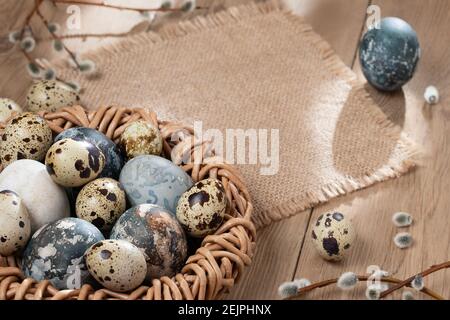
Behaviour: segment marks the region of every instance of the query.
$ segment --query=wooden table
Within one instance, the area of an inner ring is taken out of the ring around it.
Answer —
[[[226,298],[235,299],[277,299],[277,289],[280,283],[302,277],[315,281],[336,277],[348,270],[364,275],[369,265],[376,265],[399,278],[405,278],[439,262],[450,260],[450,176],[449,166],[450,152],[450,21],[450,0],[285,0],[299,13],[305,15],[317,32],[330,42],[344,62],[362,78],[357,57],[358,42],[365,30],[366,8],[371,4],[380,6],[382,16],[398,16],[409,22],[417,31],[422,49],[422,57],[419,68],[414,78],[402,91],[391,94],[383,94],[371,89],[370,93],[380,104],[389,118],[404,129],[413,139],[422,144],[426,155],[421,166],[406,176],[386,182],[332,201],[324,205],[304,212],[259,231],[258,238],[258,248],[252,266],[248,268],[238,284]],[[26,63],[21,54],[6,41],[8,31],[18,27],[32,4],[30,0],[13,1],[0,0],[0,96],[13,98],[20,103],[24,103],[24,93],[30,83],[24,67]],[[317,255],[310,240],[311,224],[322,213],[331,210],[339,210],[352,218],[358,235],[356,243],[347,259],[339,263],[326,262]],[[83,32],[116,32],[129,30],[136,22],[144,19],[137,14],[128,12],[114,13],[102,8],[83,9]],[[413,215],[414,223],[408,230],[414,238],[414,246],[405,250],[398,249],[391,240],[398,231],[391,222],[392,213],[405,210]],[[364,299],[365,284],[361,283],[356,290],[344,292],[332,286],[309,293],[305,298],[322,299]],[[426,285],[450,299],[450,270],[436,273],[426,279]],[[424,103],[423,94],[427,85],[434,85],[440,90],[441,102],[435,106],[429,106]],[[78,40],[69,42],[72,48],[91,48],[112,40],[105,39],[84,41]],[[64,11],[47,8],[57,21],[65,21]],[[40,49],[39,53],[49,57],[49,46]],[[399,298],[400,292],[392,297]],[[112,13],[114,24],[110,23]],[[237,3],[245,0],[230,1]],[[420,293],[417,298],[424,298]]]

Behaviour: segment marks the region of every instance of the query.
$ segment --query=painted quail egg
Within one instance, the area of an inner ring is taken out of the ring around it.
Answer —
[[[188,234],[194,237],[202,237],[212,233],[219,228],[222,223],[228,207],[228,200],[222,183],[218,180],[209,178],[198,182],[188,190],[180,197],[177,208],[176,213],[177,218]]]
[[[0,193],[0,255],[7,256],[11,255],[16,252],[21,250],[26,244],[30,236],[31,228],[30,218],[27,210],[21,199],[15,192],[8,190],[2,190]]]
[[[85,256],[87,268],[93,277],[101,284],[108,289],[119,292],[124,292],[132,290],[139,286],[145,279],[147,271],[146,261],[144,255],[136,246],[125,240],[104,240],[95,244],[87,250]]]
[[[47,151],[52,143],[52,131],[44,119],[31,113],[23,113],[12,118],[8,123],[3,133],[1,142],[0,143],[0,156],[2,165],[5,167],[15,160],[26,159],[30,159],[39,161],[43,160]]]
[[[13,100],[6,98],[0,98],[0,122],[4,122],[10,118],[14,113],[18,113],[19,114],[23,112],[22,108],[15,102]]]
[[[333,213],[327,213],[319,216],[312,230],[312,238],[315,246],[321,256],[327,260],[338,261],[343,258],[353,244],[354,236],[354,231],[351,222],[341,213],[335,212]]]
[[[90,222],[102,231],[109,231],[120,216],[126,209],[126,198],[125,193],[120,183],[113,179],[109,178],[100,178],[90,182],[83,187],[77,197],[76,202],[76,215],[80,218]]]
[[[62,82],[54,80],[40,80],[33,83],[29,89],[26,98],[27,110],[32,112],[45,111],[53,112],[60,108],[75,105],[80,99],[76,91],[66,84]]]
[[[55,222],[45,225],[34,234],[28,244],[23,254],[22,261],[22,266],[25,276],[34,278],[36,281],[48,280],[58,289],[78,289],[84,284],[94,282],[85,265],[84,254],[87,249],[96,243],[104,239],[103,235],[95,226],[84,220],[76,218],[65,218]]]
[[[101,132],[91,128],[83,127],[76,127],[65,130],[56,136],[54,142],[67,138],[71,138],[85,140],[97,146],[103,153],[105,157],[105,166],[99,177],[109,177],[118,180],[119,178],[120,172],[125,162],[124,158],[114,142]]]
[[[162,150],[163,144],[161,135],[158,128],[154,126],[151,122],[139,120],[132,123],[125,129],[120,138],[119,145],[125,154],[130,159],[137,156],[146,154],[153,155],[160,155]]]
[[[76,187],[81,186],[95,179],[104,168],[105,158],[102,152],[98,147],[87,141],[68,138],[59,141],[53,144],[48,151],[45,160],[46,167],[48,172],[54,181],[59,184],[66,187]]]
[[[111,231],[110,238],[126,240],[138,247],[144,253],[147,264],[147,279],[159,278],[163,276],[171,277],[181,270],[186,258],[187,252],[187,243],[184,231],[182,227],[176,219],[174,215],[165,209],[152,204],[142,204],[128,210],[120,217]]]

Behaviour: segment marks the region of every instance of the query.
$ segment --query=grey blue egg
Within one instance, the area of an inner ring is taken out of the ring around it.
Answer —
[[[28,244],[23,254],[22,266],[24,273],[27,277],[31,277],[38,281],[48,280],[58,289],[77,289],[86,283],[91,283],[92,279],[86,267],[84,256],[86,250],[96,243],[104,239],[102,233],[93,225],[86,221],[76,218],[66,218],[49,224],[45,225],[34,234]]]
[[[379,28],[373,28],[367,31],[362,40],[359,50],[359,57],[363,73],[369,83],[380,90],[391,91],[398,89],[408,82],[413,76],[420,57],[420,47],[418,38],[416,32],[408,23],[401,19],[394,17],[388,17],[381,20]]]
[[[83,127],[75,127],[64,131],[55,137],[55,142],[59,141],[66,138],[69,138],[87,141],[97,146],[101,150],[105,157],[105,164],[104,168],[98,177],[106,177],[118,180],[119,178],[120,172],[125,162],[124,158],[114,142],[101,132],[91,128]]]
[[[124,188],[128,198],[132,206],[146,203],[149,204],[156,204],[166,209],[175,214],[179,198],[183,193],[193,185],[191,177],[180,168],[170,161],[164,158],[153,155],[142,155],[132,159],[125,164],[120,175],[120,181]]]
[[[185,234],[182,227],[172,213],[158,206],[151,204],[142,204],[127,210],[118,220],[112,230],[110,236],[111,239],[120,239],[129,241],[141,250],[144,254],[147,264],[147,279],[159,278],[163,276],[171,277],[181,270],[184,264],[187,253],[187,243]]]

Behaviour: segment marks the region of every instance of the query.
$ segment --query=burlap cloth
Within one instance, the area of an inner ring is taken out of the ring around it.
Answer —
[[[388,120],[353,74],[303,19],[283,11],[272,3],[241,6],[163,28],[157,32],[143,33],[85,55],[95,61],[101,74],[89,79],[67,68],[58,68],[58,75],[65,79],[78,81],[85,90],[82,99],[84,105],[91,108],[107,104],[117,104],[131,107],[144,106],[155,110],[161,118],[177,119],[189,123],[196,119],[203,120],[203,129],[214,128],[222,130],[229,128],[280,129],[279,173],[268,177],[260,174],[260,165],[239,165],[255,203],[254,222],[260,227],[280,219],[285,218],[332,198],[402,174],[414,165],[417,148]]]

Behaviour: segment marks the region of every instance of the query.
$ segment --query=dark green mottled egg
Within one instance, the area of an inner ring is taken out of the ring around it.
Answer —
[[[372,28],[365,34],[360,45],[359,52],[360,61],[363,73],[369,83],[378,89],[386,91],[393,91],[399,89],[413,77],[416,67],[420,57],[420,47],[417,35],[414,29],[406,22],[401,19],[394,17],[388,17],[381,20],[380,24],[380,28]]]
[[[119,239],[129,241],[137,247],[143,252],[147,263],[147,278],[148,280],[165,276],[172,277],[183,267],[187,254],[187,243],[185,234],[183,228],[172,213],[163,208],[153,204],[141,204],[126,211],[118,220],[112,230],[110,235],[110,239]]]
[[[56,136],[55,142],[67,138],[69,138],[87,141],[97,146],[102,151],[105,156],[105,166],[99,177],[106,177],[118,180],[122,167],[125,163],[124,159],[115,143],[104,134],[92,128],[80,127],[76,127],[64,131]]]
[[[57,289],[75,289],[80,288],[83,284],[91,282],[92,280],[85,264],[84,255],[87,249],[99,241],[104,240],[102,233],[92,224],[84,220],[76,218],[65,218],[55,222],[45,225],[34,234],[28,244],[23,254],[22,267],[25,275],[39,281],[44,280],[49,280]]]

